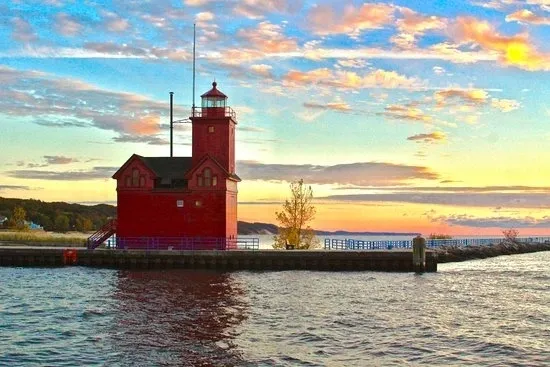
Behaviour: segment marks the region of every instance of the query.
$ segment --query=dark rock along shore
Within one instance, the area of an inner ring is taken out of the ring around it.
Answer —
[[[491,245],[461,247],[455,246],[443,246],[432,249],[438,254],[438,263],[443,263],[465,261],[475,259],[480,259],[505,255],[519,254],[543,251],[550,251],[550,242],[543,243],[529,242],[522,242],[504,241],[500,243]]]

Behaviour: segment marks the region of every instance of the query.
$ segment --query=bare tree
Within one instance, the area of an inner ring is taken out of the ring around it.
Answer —
[[[316,209],[312,203],[313,197],[311,186],[305,186],[302,178],[298,181],[290,182],[291,197],[284,202],[282,211],[276,213],[276,218],[279,223],[278,233],[274,238],[274,248],[284,248],[288,245],[292,245],[297,249],[309,249],[319,247],[319,242],[313,230],[308,224],[315,218]]]

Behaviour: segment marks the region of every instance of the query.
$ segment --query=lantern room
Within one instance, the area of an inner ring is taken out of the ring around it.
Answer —
[[[227,101],[227,97],[224,93],[217,89],[217,83],[213,81],[212,85],[212,89],[205,93],[201,95],[201,115],[204,117],[223,117],[226,115]]]

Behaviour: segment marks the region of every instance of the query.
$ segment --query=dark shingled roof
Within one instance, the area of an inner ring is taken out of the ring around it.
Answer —
[[[144,164],[156,174],[158,178],[183,179],[187,171],[191,169],[192,163],[192,157],[143,157],[139,156],[144,163]]]

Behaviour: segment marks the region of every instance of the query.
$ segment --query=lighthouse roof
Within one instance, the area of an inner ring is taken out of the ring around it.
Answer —
[[[183,179],[185,175],[192,167],[192,157],[145,157],[135,154],[133,154],[126,162],[113,176],[116,180],[119,176],[133,160],[137,159],[141,161],[151,172],[155,174],[156,178],[171,179]]]
[[[186,172],[191,168],[192,164],[192,157],[141,157],[140,155],[141,160],[160,178],[172,178],[176,179],[183,178]]]
[[[214,81],[212,84],[213,88],[207,92],[202,95],[201,94],[201,98],[209,97],[226,98],[228,97],[224,94],[224,93],[217,89],[217,83]]]

